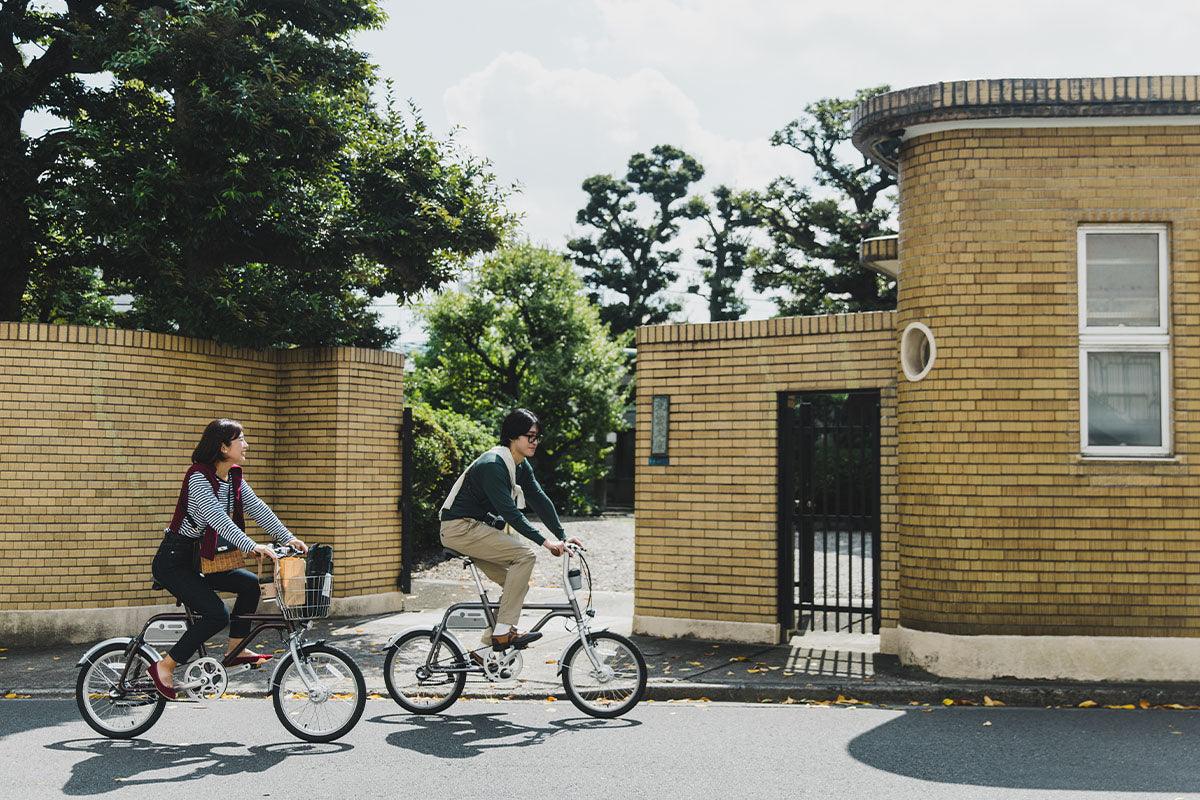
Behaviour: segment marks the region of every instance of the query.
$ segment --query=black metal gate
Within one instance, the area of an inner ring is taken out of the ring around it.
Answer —
[[[813,630],[879,632],[879,510],[880,506],[879,395],[877,391],[795,393],[779,395],[779,620],[784,631]]]

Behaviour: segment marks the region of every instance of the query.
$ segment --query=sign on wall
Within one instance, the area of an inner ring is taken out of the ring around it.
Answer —
[[[668,452],[669,412],[670,401],[668,395],[656,395],[652,397],[651,432],[651,444],[649,460],[649,465],[665,465],[669,463]]]

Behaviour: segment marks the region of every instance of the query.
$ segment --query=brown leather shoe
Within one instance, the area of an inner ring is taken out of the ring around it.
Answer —
[[[494,634],[491,638],[493,650],[500,651],[510,648],[523,649],[543,636],[541,632],[535,632],[523,633],[512,627],[508,633],[498,636]]]

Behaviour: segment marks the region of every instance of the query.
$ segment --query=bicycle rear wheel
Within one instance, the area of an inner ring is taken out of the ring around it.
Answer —
[[[577,639],[565,652],[561,666],[561,676],[566,693],[574,705],[585,713],[598,718],[615,718],[628,712],[639,702],[644,694],[647,680],[647,668],[640,650],[627,638],[611,632],[603,631],[587,634],[588,645],[597,659],[594,665],[581,640]]]
[[[337,648],[322,644],[305,646],[301,651],[302,663],[298,665],[290,653],[283,657],[272,682],[271,693],[276,713],[280,721],[292,734],[305,741],[322,743],[334,741],[347,733],[356,725],[365,707],[366,695],[365,681],[360,669],[350,656]],[[311,690],[300,675],[304,669],[315,685]]]
[[[403,635],[389,648],[384,665],[385,683],[391,696],[402,707],[413,714],[436,714],[451,706],[463,692],[466,680],[466,672],[447,672],[438,670],[465,668],[466,661],[460,649],[451,639],[439,638],[436,651],[431,654],[434,648],[432,630],[412,630]]]
[[[155,689],[148,672],[153,663],[141,652],[135,652],[123,688],[117,686],[120,676],[125,669],[127,643],[115,642],[99,650],[80,670],[76,687],[77,705],[84,720],[93,730],[109,738],[128,739],[142,734],[155,724],[163,712],[166,701]]]

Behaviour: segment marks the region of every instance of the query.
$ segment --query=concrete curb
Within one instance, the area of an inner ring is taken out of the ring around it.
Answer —
[[[763,684],[713,684],[682,682],[648,683],[645,699],[662,702],[682,700],[745,703],[819,702],[845,700],[847,705],[865,704],[901,707],[916,705],[942,706],[948,698],[957,706],[984,706],[986,697],[1010,707],[1077,707],[1088,700],[1098,706],[1168,707],[1172,705],[1200,708],[1200,685],[1047,685],[938,683],[894,685],[862,683],[835,683],[815,685]],[[559,684],[534,689],[519,685],[506,692],[503,687],[468,687],[461,698],[477,700],[544,700],[550,695],[561,701],[568,700]],[[5,690],[23,699],[72,699],[74,692],[57,689]],[[233,691],[239,698],[260,699],[270,696],[264,688]],[[385,689],[368,687],[368,692],[390,700]]]

